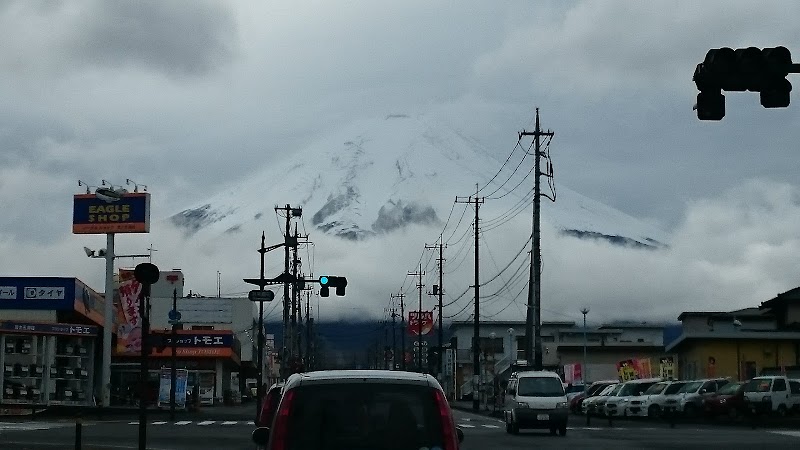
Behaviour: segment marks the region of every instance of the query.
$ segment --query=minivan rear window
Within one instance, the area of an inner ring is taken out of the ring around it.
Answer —
[[[288,436],[289,450],[307,449],[333,450],[338,449],[356,450],[442,448],[444,439],[441,421],[433,389],[425,386],[381,383],[338,383],[301,386],[294,389],[295,395],[290,414]]]
[[[565,395],[564,389],[560,379],[553,377],[521,377],[518,381],[517,395],[521,396],[544,397],[560,397]]]

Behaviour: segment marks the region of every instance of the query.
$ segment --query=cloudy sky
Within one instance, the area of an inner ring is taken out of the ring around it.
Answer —
[[[354,121],[399,112],[432,114],[479,141],[502,161],[522,128],[531,128],[535,107],[541,110],[543,126],[556,132],[552,147],[559,183],[668,231],[671,248],[660,252],[632,252],[599,243],[561,238],[545,228],[543,290],[551,318],[579,317],[579,305],[591,304],[598,320],[621,318],[633,311],[651,311],[653,317],[673,319],[685,309],[729,309],[751,306],[800,284],[800,185],[797,181],[800,98],[787,109],[763,110],[755,93],[727,94],[727,116],[720,122],[699,122],[692,110],[696,93],[691,73],[709,48],[783,45],[800,53],[800,4],[792,1],[448,1],[136,1],[0,0],[0,249],[3,274],[77,276],[102,291],[103,263],[84,257],[81,246],[104,247],[105,237],[71,235],[71,195],[81,192],[78,179],[96,186],[104,179],[118,185],[131,178],[152,191],[154,224]],[[157,265],[183,268],[189,288],[214,294],[219,269],[226,294],[246,291],[241,279],[258,262],[251,239],[196,247],[160,221],[149,235],[121,236],[117,241],[118,253],[143,253],[153,243]],[[422,241],[415,248],[398,250],[398,242],[364,243],[359,250],[390,254],[379,271],[359,257],[347,262],[354,276],[373,276],[380,281],[352,295],[352,305],[381,317],[388,293],[408,285],[403,274],[418,262]],[[252,260],[235,255],[237,250],[251,252]],[[317,243],[317,262],[327,254]],[[497,252],[499,267],[510,258]],[[428,243],[437,237],[427,229]]]

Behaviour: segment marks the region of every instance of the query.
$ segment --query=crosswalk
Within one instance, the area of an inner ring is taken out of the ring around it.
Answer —
[[[255,426],[254,421],[210,420],[195,421],[183,420],[174,422],[164,421],[154,421],[148,422],[148,425],[159,426],[191,426],[189,425],[206,427],[209,426],[223,426],[227,427],[234,426],[248,426],[252,427]],[[130,425],[139,425],[139,420],[127,422]]]

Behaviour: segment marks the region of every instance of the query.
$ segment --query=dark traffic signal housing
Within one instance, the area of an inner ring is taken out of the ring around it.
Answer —
[[[703,62],[697,65],[693,79],[699,91],[696,107],[698,120],[721,120],[725,115],[725,98],[721,91],[744,91],[759,92],[761,105],[766,108],[776,108],[787,107],[790,103],[791,84],[786,78],[789,73],[796,73],[798,64],[792,64],[791,53],[786,47],[779,47],[759,49],[755,47],[741,48],[736,50],[726,47],[709,50]]]
[[[345,296],[345,288],[347,285],[347,280],[345,277],[333,276],[323,276],[325,275],[319,277],[320,289],[320,297],[327,297],[330,295],[329,288],[333,287],[337,296]]]

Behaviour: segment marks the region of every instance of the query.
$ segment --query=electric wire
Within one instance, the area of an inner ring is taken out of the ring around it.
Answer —
[[[485,197],[490,198],[505,186],[506,182],[507,184],[519,169],[526,158],[529,154],[530,146],[527,151],[523,155],[520,161],[516,167],[506,180],[500,185],[491,193],[486,195]],[[531,146],[534,144],[532,142]]]
[[[516,150],[520,145],[521,139],[518,139],[513,148],[511,152],[496,174],[485,184],[483,188],[478,189],[477,194],[490,185],[495,178],[500,174],[505,166],[513,155]]]

